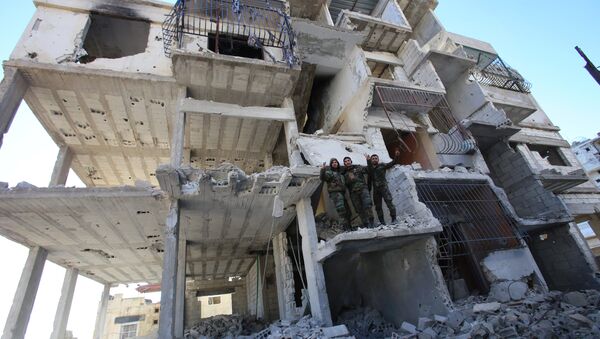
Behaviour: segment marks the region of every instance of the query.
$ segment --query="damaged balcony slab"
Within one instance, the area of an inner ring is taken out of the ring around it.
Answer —
[[[393,53],[397,53],[404,42],[410,37],[412,30],[408,24],[401,25],[401,21],[407,21],[403,18],[397,22],[390,22],[383,19],[360,13],[343,10],[340,14],[338,21],[337,26],[350,28],[352,30],[361,32],[365,35],[365,39],[362,44],[363,49],[369,51],[384,51]]]
[[[238,168],[230,164],[224,164],[215,169],[201,170],[188,167],[177,169],[167,166],[160,166],[156,173],[162,189],[172,197],[180,200],[181,225],[185,232],[188,243],[188,275],[205,279],[218,279],[236,275],[244,276],[255,262],[256,254],[265,252],[269,241],[272,237],[286,229],[296,216],[295,204],[300,200],[311,197],[320,184],[318,177],[311,172],[307,172],[300,176],[294,175],[290,169],[283,167],[275,167],[265,172],[247,175]],[[278,210],[274,205],[280,206],[278,213],[274,213]]]
[[[266,61],[206,52],[193,53],[180,50],[174,50],[172,56],[174,75],[178,83],[187,86],[189,95],[197,100],[207,100],[244,106],[280,107],[285,99],[292,96],[295,85],[300,76],[301,68],[297,65],[291,68],[284,64],[276,64]]]
[[[133,74],[104,70],[92,70],[77,66],[53,65],[17,60],[4,63],[17,67],[27,80],[29,88],[25,93],[24,100],[56,144],[68,146],[73,154],[72,168],[87,186],[111,186],[134,185],[136,180],[143,180],[157,185],[154,171],[160,162],[168,162],[172,114],[179,99],[179,87],[172,78],[145,74]]]
[[[397,249],[417,240],[442,231],[442,227],[439,223],[433,222],[429,224],[417,225],[415,219],[407,218],[402,222],[395,225],[383,226],[373,229],[360,229],[355,231],[339,234],[332,239],[325,242],[320,243],[315,257],[319,262],[323,262],[330,257],[334,255],[346,253],[365,253]]]
[[[48,251],[48,259],[61,267],[79,269],[80,274],[104,284],[160,281],[163,246],[163,230],[166,211],[165,195],[161,191],[149,188],[127,187],[101,188],[39,188],[29,185],[21,184],[14,188],[0,190],[0,234],[11,240],[28,247],[41,247]]]
[[[385,147],[374,147],[369,145],[363,141],[363,143],[358,143],[356,138],[345,138],[339,135],[323,136],[316,136],[303,134],[297,140],[297,144],[305,159],[313,166],[319,166],[324,163],[329,163],[330,158],[336,158],[340,161],[347,156],[351,157],[354,164],[366,166],[365,154],[378,154],[382,162],[390,162],[391,160]],[[359,142],[362,140],[358,139]]]

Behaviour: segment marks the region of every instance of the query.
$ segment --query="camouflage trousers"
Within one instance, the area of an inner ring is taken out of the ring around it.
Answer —
[[[382,199],[384,200],[390,212],[390,215],[392,220],[396,218],[396,211],[391,194],[387,186],[388,185],[384,185],[380,187],[374,186],[373,189],[373,198],[377,215],[379,220],[383,225],[384,221],[384,215],[382,205]]]
[[[345,228],[350,226],[350,212],[347,208],[345,199],[344,192],[329,192],[329,196],[334,205],[335,208],[338,214],[339,219],[343,222]]]
[[[351,191],[350,194],[351,199],[356,212],[358,213],[361,219],[363,225],[368,225],[373,222],[372,203],[370,195],[368,190],[365,186],[362,190],[358,191]]]

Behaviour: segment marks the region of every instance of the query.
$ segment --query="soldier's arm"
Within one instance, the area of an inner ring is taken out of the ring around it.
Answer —
[[[392,161],[384,165],[386,170],[392,168],[394,165],[399,164],[400,151],[396,150],[392,159]]]
[[[323,181],[328,181],[329,177],[328,179],[327,171],[327,167],[322,167],[320,173],[320,179]]]

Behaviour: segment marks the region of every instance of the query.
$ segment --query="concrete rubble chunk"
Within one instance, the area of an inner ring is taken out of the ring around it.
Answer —
[[[422,331],[423,330],[433,325],[435,321],[427,317],[419,317],[418,322],[418,329]]]
[[[491,302],[489,303],[475,304],[473,307],[473,311],[474,313],[485,312],[494,312],[499,310],[501,305],[500,303],[496,302]]]
[[[447,319],[447,317],[439,315],[434,315],[434,320],[439,323],[446,323]]]
[[[573,292],[569,292],[565,294],[564,293],[563,299],[565,302],[574,306],[581,307],[585,306],[588,304],[586,295],[585,294],[580,292],[575,291]]]
[[[33,189],[38,187],[27,182],[23,181],[24,182],[20,182],[13,188],[15,189],[20,190],[29,189]]]
[[[458,311],[453,311],[448,314],[446,324],[450,327],[454,329],[458,329],[459,327],[463,322],[465,318],[465,317],[462,312]]]
[[[417,328],[416,326],[412,324],[407,322],[403,322],[401,326],[401,329],[406,332],[413,334],[416,334],[417,332]]]
[[[9,187],[9,186],[8,182],[0,182],[0,189],[8,189]]]
[[[327,327],[322,329],[324,335],[330,338],[335,338],[339,337],[348,336],[349,332],[346,326],[344,325],[336,325],[338,326]]]

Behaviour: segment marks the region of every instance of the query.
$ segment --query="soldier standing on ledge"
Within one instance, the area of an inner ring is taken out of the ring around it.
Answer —
[[[342,224],[343,228],[346,229],[350,228],[350,215],[349,211],[346,207],[345,198],[345,190],[346,190],[344,177],[341,171],[340,165],[337,159],[332,158],[328,167],[324,162],[321,168],[320,177],[322,181],[327,183],[328,194],[334,205]]]
[[[368,177],[368,171],[365,166],[353,165],[350,157],[344,157],[344,176],[346,185],[349,191],[352,202],[357,213],[359,214],[364,227],[370,228],[374,227],[371,198],[368,189],[367,179]]]
[[[396,211],[391,194],[389,190],[386,178],[386,171],[398,163],[398,159],[400,155],[400,151],[396,150],[392,161],[388,163],[379,163],[379,158],[377,154],[370,155],[365,155],[367,162],[367,166],[369,174],[369,186],[373,185],[373,199],[378,218],[381,224],[385,224],[382,206],[382,199],[384,200],[390,212],[391,224],[397,223],[396,215]]]

